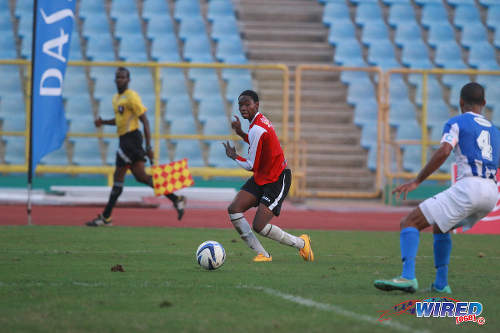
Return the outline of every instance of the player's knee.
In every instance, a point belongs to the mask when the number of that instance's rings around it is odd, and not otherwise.
[[[260,234],[264,227],[265,226],[262,226],[258,224],[256,224],[254,223],[252,227],[254,231]]]
[[[238,208],[234,203],[232,203],[228,206],[227,210],[229,215],[230,214],[242,213],[243,212],[239,209]]]

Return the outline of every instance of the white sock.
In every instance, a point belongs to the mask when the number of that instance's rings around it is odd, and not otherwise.
[[[229,214],[232,223],[237,231],[248,246],[258,254],[260,253],[269,258],[269,253],[265,250],[260,242],[252,231],[249,224],[242,213],[235,213],[233,214]]]
[[[279,243],[295,247],[295,248],[299,249],[303,248],[305,244],[303,239],[290,234],[284,231],[280,227],[271,224],[267,224],[260,232],[261,235],[271,239],[279,242]]]

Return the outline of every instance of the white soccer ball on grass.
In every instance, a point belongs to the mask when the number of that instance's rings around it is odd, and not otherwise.
[[[198,249],[196,251],[196,259],[199,265],[205,269],[210,270],[214,270],[222,266],[226,258],[225,251],[222,245],[216,241],[208,240],[199,245]]]

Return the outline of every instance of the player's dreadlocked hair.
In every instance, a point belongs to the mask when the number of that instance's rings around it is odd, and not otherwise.
[[[129,70],[125,67],[118,67],[117,70],[117,72],[122,71],[126,72],[127,73],[127,77],[130,78],[130,74]]]
[[[484,88],[479,84],[475,82],[470,82],[462,87],[460,94],[460,98],[462,99],[464,103],[471,105],[483,105],[484,103]]]
[[[259,98],[256,92],[252,90],[245,90],[240,94],[238,98],[242,96],[247,96],[251,98],[255,103],[259,102]]]

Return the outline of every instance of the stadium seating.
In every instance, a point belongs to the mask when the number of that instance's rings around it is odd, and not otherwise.
[[[465,47],[470,49],[471,45],[479,42],[488,42],[488,38],[486,29],[484,25],[480,22],[471,22],[471,23],[464,25],[461,31],[461,44]]]
[[[455,26],[461,28],[473,22],[480,22],[481,20],[479,12],[477,8],[474,4],[461,4],[457,5],[455,9],[453,22]]]
[[[405,171],[412,172],[419,172],[422,167],[421,161],[422,151],[422,147],[419,145],[407,145],[402,147],[404,153],[403,156],[403,167]]]
[[[404,1],[406,2],[394,3],[392,4],[389,10],[389,14],[388,21],[391,26],[399,28],[401,24],[402,26],[416,22],[415,14],[412,6],[410,2]]]
[[[441,1],[436,2],[428,3],[423,6],[421,16],[421,22],[424,27],[429,27],[435,24],[440,24],[448,21],[448,14],[446,10]]]
[[[208,152],[209,154],[208,165],[212,167],[223,168],[239,168],[238,164],[233,160],[227,157],[225,150],[221,142],[215,141],[209,143],[209,147]]]
[[[474,43],[470,46],[468,62],[473,68],[482,69],[498,70],[499,68],[498,64],[496,60],[495,50],[488,41],[479,41]]]
[[[17,137],[4,137],[5,143],[5,154],[4,159],[7,164],[16,165],[24,165],[26,161],[25,155],[26,147],[25,137],[15,136]]]
[[[363,26],[369,22],[383,22],[382,12],[380,7],[376,1],[373,2],[358,2],[356,10],[355,21],[358,26]]]
[[[410,68],[425,69],[433,68],[434,67],[432,63],[429,58],[428,50],[424,42],[420,40],[403,44],[401,60],[403,65]]]
[[[101,156],[99,140],[96,138],[70,138],[73,145],[73,163],[78,165],[89,166],[94,166],[103,165]]]
[[[394,40],[396,45],[402,47],[407,44],[420,43],[422,40],[421,30],[419,25],[415,21],[410,21],[397,27]]]
[[[226,122],[227,120],[223,101],[220,96],[215,95],[209,98],[206,98],[200,101],[198,109],[198,119],[203,122],[211,118],[226,118]]]
[[[66,142],[64,142],[61,148],[58,149],[44,156],[41,161],[42,164],[51,165],[68,165],[69,163],[68,152],[66,146]]]
[[[205,166],[205,164],[199,142],[197,140],[193,141],[189,140],[185,140],[183,141],[179,141],[175,144],[175,148],[174,161],[180,160],[187,157],[189,167],[201,167]]]
[[[392,68],[397,68],[402,66],[399,63],[396,59],[394,51],[394,48],[392,44],[389,40],[382,40],[373,44],[369,47],[368,60],[369,64],[374,66],[378,66],[386,70]]]
[[[226,116],[221,117],[211,117],[206,119],[203,123],[203,134],[206,135],[230,135],[231,133],[229,124]]]
[[[440,44],[444,42],[454,41],[455,35],[454,31],[451,25],[446,21],[434,24],[429,27],[428,38],[428,42],[432,47],[436,47]]]
[[[339,43],[346,41],[351,41],[355,40],[356,36],[356,32],[354,24],[349,20],[345,20],[343,21],[337,21],[331,22],[329,32],[328,40],[330,44],[335,46]]]
[[[487,10],[487,12],[486,25],[491,29],[497,31],[500,27],[500,3],[496,2],[496,3],[489,6]]]
[[[335,51],[334,60],[336,64],[343,66],[367,66],[362,55],[362,51],[359,43],[355,40],[346,40],[339,43],[335,45]]]
[[[330,2],[325,5],[323,16],[323,23],[329,27],[337,22],[343,22],[350,21],[350,16],[349,9],[345,2]]]
[[[361,40],[365,45],[369,46],[373,44],[384,43],[389,41],[389,35],[387,27],[383,21],[369,21],[363,26],[363,30]],[[392,50],[392,45],[391,48]]]
[[[192,107],[191,102],[189,96],[185,95],[172,95],[172,97],[168,99],[164,120],[169,121],[173,121],[178,119],[181,120],[186,117],[192,117]]]

